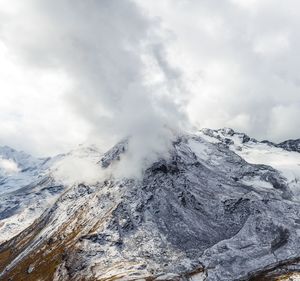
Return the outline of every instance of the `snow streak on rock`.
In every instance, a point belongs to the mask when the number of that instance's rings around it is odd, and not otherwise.
[[[291,144],[285,147],[268,142],[261,142],[229,129],[214,130],[206,129],[193,134],[180,135],[174,139],[169,153],[148,165],[140,179],[121,176],[111,173],[128,151],[130,140],[121,142],[104,154],[93,148],[82,147],[63,156],[38,163],[37,177],[28,185],[21,188],[15,187],[1,197],[0,224],[2,243],[0,247],[0,279],[9,280],[75,280],[186,280],[226,281],[239,280],[280,280],[277,278],[292,278],[291,273],[300,269],[300,211],[298,173],[300,154]],[[81,182],[76,174],[84,173],[87,179],[94,176],[94,171],[82,171],[78,168],[83,161],[87,161],[102,172],[103,177]],[[71,170],[61,169],[61,162],[65,159],[64,164],[78,161]],[[17,159],[10,156],[11,160],[21,166]],[[64,175],[75,180],[71,182],[65,180]]]

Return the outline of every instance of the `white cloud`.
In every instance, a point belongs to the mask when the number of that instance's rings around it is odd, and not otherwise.
[[[62,152],[67,151],[72,147],[85,140],[83,133],[87,133],[87,124],[85,124],[76,117],[65,103],[63,98],[65,93],[70,87],[70,82],[67,77],[62,71],[56,70],[57,71],[45,70],[41,71],[20,63],[13,55],[11,51],[2,43],[0,46],[0,89],[0,141],[2,145],[7,145],[33,153],[33,154],[46,156]]]
[[[98,142],[110,147],[115,141],[128,135],[135,136],[135,147],[144,156],[147,150],[161,152],[167,147],[170,130],[165,128],[179,129],[186,125],[185,108],[194,124],[200,127],[217,127],[230,126],[256,137],[278,141],[300,136],[300,127],[294,120],[298,113],[300,80],[299,73],[300,59],[298,55],[300,44],[299,32],[300,24],[300,2],[293,0],[282,1],[230,0],[172,0],[150,1],[135,0],[136,5],[131,1],[94,1],[90,0],[83,2],[67,0],[42,1],[30,0],[25,2],[14,0],[10,1],[0,0],[0,144],[6,144],[40,155],[55,154],[83,142]],[[136,162],[144,162],[142,156]]]
[[[254,52],[261,55],[266,56],[275,56],[280,54],[281,53],[288,52],[289,50],[290,43],[287,35],[276,32],[275,34],[267,34],[262,36],[255,42],[254,43]]]
[[[59,0],[47,1],[30,0],[13,12],[6,12],[3,18],[3,27],[0,31],[0,38],[13,54],[21,67],[34,74],[39,73],[26,89],[33,88],[34,92],[27,95],[22,88],[23,97],[31,97],[29,102],[21,102],[27,107],[26,111],[13,105],[14,112],[28,113],[28,116],[22,116],[14,123],[10,122],[13,130],[17,128],[16,123],[20,121],[21,126],[25,126],[26,133],[32,141],[32,150],[38,149],[47,152],[56,145],[71,144],[80,139],[102,145],[108,148],[124,137],[130,137],[129,153],[130,165],[126,164],[123,168],[137,171],[147,157],[158,158],[162,151],[167,151],[171,141],[170,134],[180,129],[187,120],[182,110],[182,90],[181,75],[179,70],[171,66],[165,53],[163,41],[156,20],[149,20],[134,3],[128,0],[120,1],[116,0],[88,1]],[[44,75],[47,79],[42,91],[34,88],[44,82]],[[68,82],[58,87],[61,76]],[[76,130],[81,133],[74,139],[71,134],[76,134]],[[83,167],[88,164],[78,160]],[[8,119],[13,117],[8,113]],[[60,143],[60,139],[67,140]],[[42,103],[42,108],[37,107]],[[78,169],[73,167],[72,171]],[[85,122],[86,126],[81,125]]]
[[[77,153],[71,154],[66,156],[60,160],[54,163],[54,164],[51,168],[53,176],[64,184],[66,185],[70,185],[82,183],[89,184],[95,184],[99,181],[104,178],[105,171],[103,171],[97,163],[100,159],[95,159],[89,155],[86,155],[83,157]]]
[[[294,129],[300,127],[300,118],[299,120],[300,112],[300,101],[299,103],[283,105],[279,105],[275,107],[272,108],[271,116],[270,121],[273,125],[270,132],[269,133],[277,138],[281,138],[282,134],[290,137],[291,138],[299,138],[298,130]]]
[[[209,1],[177,0],[148,1],[136,0],[149,14],[160,18],[163,27],[173,34],[174,40],[168,44],[168,51],[173,53],[172,59],[181,69],[186,82],[193,93],[189,101],[188,111],[194,123],[206,127],[218,127],[231,126],[258,138],[269,139],[278,141],[293,137],[300,137],[300,127],[296,125],[288,111],[293,107],[297,107],[300,101],[299,72],[300,60],[298,54],[300,43],[299,29],[300,25],[300,2],[293,0],[284,1],[274,0],[270,1],[242,0]],[[279,111],[282,116],[278,116],[277,121],[282,118],[285,123],[285,128],[274,123],[274,111],[280,113],[275,109],[282,106],[288,108],[285,112]]]
[[[0,172],[2,172],[7,175],[13,174],[19,171],[18,164],[11,159],[5,159],[1,157],[0,158]]]

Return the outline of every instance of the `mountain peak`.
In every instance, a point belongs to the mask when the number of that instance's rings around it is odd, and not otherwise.
[[[200,280],[215,281],[250,280],[259,274],[266,279],[268,274],[279,275],[283,268],[292,270],[290,264],[297,268],[299,259],[300,241],[297,232],[298,226],[300,194],[299,189],[300,173],[299,168],[300,154],[257,141],[225,127],[219,130],[203,129],[199,133],[183,135],[173,142],[168,155],[159,157],[145,169],[142,178],[117,178],[110,175],[92,184],[82,183],[62,184],[46,166],[31,184],[3,195],[0,210],[0,234],[1,279],[6,280],[38,280],[41,276],[46,280]],[[105,153],[83,147],[77,152],[79,158],[92,158],[99,169],[114,168],[113,162],[120,161],[127,152],[129,139],[120,142]]]

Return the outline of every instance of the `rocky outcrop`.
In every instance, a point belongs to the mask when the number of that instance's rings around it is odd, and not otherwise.
[[[297,268],[300,255],[300,202],[290,188],[286,178],[277,170],[267,165],[249,163],[230,149],[228,145],[214,135],[209,136],[219,141],[211,141],[200,135],[184,135],[174,141],[168,157],[157,161],[147,168],[141,179],[122,178],[118,179],[111,177],[94,185],[78,184],[67,187],[54,204],[49,208],[28,228],[0,246],[0,280],[91,280],[204,280],[208,281],[259,280],[275,280],[280,275],[293,272],[292,268]],[[99,165],[106,169],[115,161],[120,161],[119,153],[126,153],[126,143],[122,142],[99,159]],[[252,140],[240,135],[241,143],[247,143]],[[226,134],[235,134],[226,130]]]
[[[300,152],[300,139],[295,139],[297,140],[288,140],[278,144],[278,147],[280,147],[288,151]]]

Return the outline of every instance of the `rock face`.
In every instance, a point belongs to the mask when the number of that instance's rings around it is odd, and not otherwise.
[[[77,184],[69,186],[59,185],[56,179],[46,172],[43,182],[22,189],[5,195],[1,200],[5,203],[24,194],[25,202],[36,189],[41,194],[34,199],[41,205],[52,196],[51,188],[57,200],[36,214],[35,220],[15,236],[5,231],[5,226],[14,213],[24,212],[17,209],[11,212],[0,209],[0,216],[7,217],[0,230],[7,235],[7,241],[0,244],[0,280],[205,280],[209,281],[224,280],[276,280],[278,276],[299,270],[300,248],[300,198],[297,192],[300,188],[297,166],[300,162],[300,154],[270,143],[262,143],[230,129],[212,130],[206,129],[191,135],[183,135],[174,140],[169,157],[152,163],[145,171],[142,179],[117,178],[109,177],[93,185]],[[106,169],[127,152],[127,141],[120,143],[103,155],[94,150],[99,168]],[[260,156],[265,154],[292,158],[288,167],[270,165],[270,160]],[[294,179],[288,172],[293,171]]]
[[[288,151],[291,151],[300,152],[300,139],[296,139],[298,140],[288,140],[283,142],[279,144],[278,143],[278,147],[280,147]]]

